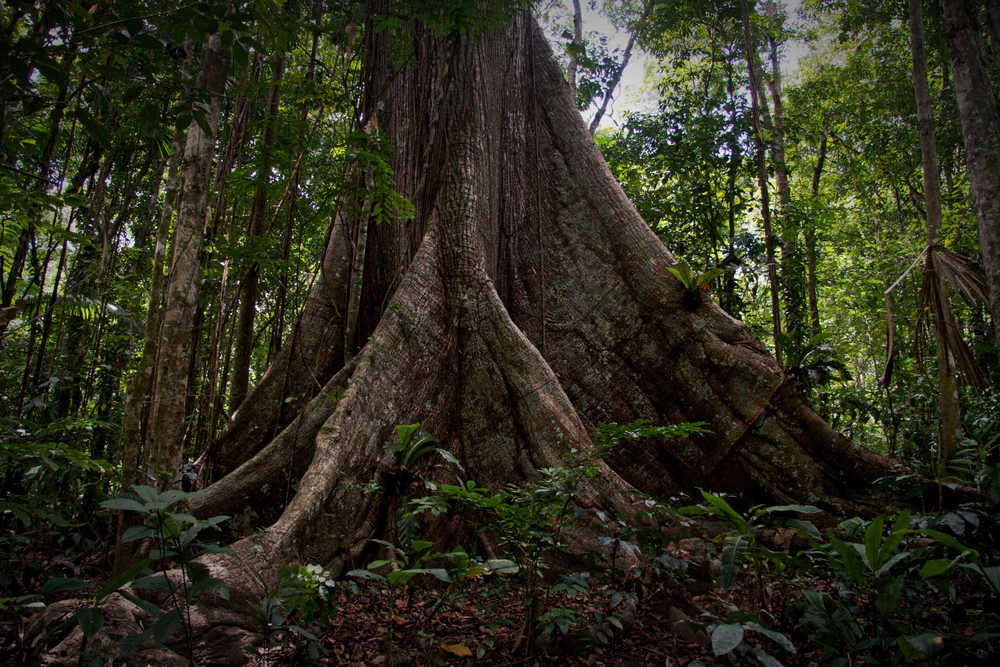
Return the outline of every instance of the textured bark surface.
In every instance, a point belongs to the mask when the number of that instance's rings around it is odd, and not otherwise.
[[[324,265],[298,327],[296,352],[280,359],[240,409],[227,436],[211,454],[217,471],[229,472],[209,487],[193,509],[198,514],[230,513],[246,503],[276,505],[282,512],[269,527],[233,545],[234,553],[208,562],[234,592],[226,614],[260,598],[260,585],[275,586],[278,569],[289,562],[322,563],[336,571],[356,562],[372,537],[390,536],[400,500],[391,493],[365,494],[360,487],[393,468],[382,446],[396,424],[419,422],[464,464],[468,476],[483,487],[533,479],[540,467],[561,465],[565,452],[590,447],[589,431],[600,422],[648,419],[658,424],[707,421],[712,436],[633,444],[601,462],[582,502],[613,507],[621,489],[634,488],[662,497],[696,485],[855,511],[851,495],[884,470],[883,463],[833,431],[797,396],[776,362],[746,328],[707,299],[691,311],[682,307],[683,288],[666,269],[675,260],[636,212],[606,167],[574,105],[570,90],[538,27],[522,14],[478,40],[465,36],[436,37],[419,27],[414,34],[415,66],[398,69],[387,59],[386,34],[371,35],[367,107],[396,148],[396,185],[416,206],[415,220],[374,226],[369,230],[359,339],[368,343],[342,368],[343,317],[350,252],[341,220],[333,226]],[[273,486],[291,467],[298,485],[283,508]],[[276,409],[292,385],[300,402],[280,418]],[[246,637],[250,624],[220,619],[232,638]]]
[[[228,67],[228,62],[218,35],[213,35],[203,45],[201,55],[201,82],[210,100],[204,110],[204,127],[198,122],[191,122],[186,138],[182,176],[181,199],[175,224],[167,282],[165,286],[147,437],[148,459],[154,472],[176,475],[182,465],[189,362],[192,339],[191,323],[194,317],[208,192],[210,184],[210,172]]]
[[[951,63],[951,70],[961,120],[971,191],[978,221],[980,243],[990,299],[990,308],[996,339],[1000,343],[1000,144],[997,139],[1000,135],[1000,109],[990,80],[986,49],[977,18],[979,4],[964,0],[943,0],[943,6]],[[1000,12],[995,8],[996,2],[988,2],[990,21],[993,25]]]

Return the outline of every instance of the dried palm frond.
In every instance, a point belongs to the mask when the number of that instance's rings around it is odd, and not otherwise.
[[[942,328],[947,348],[958,369],[973,388],[979,391],[988,386],[988,379],[977,363],[961,335],[948,302],[941,303],[938,290],[933,288],[938,277],[970,303],[988,303],[983,272],[973,260],[939,246],[925,246],[906,270],[884,293],[887,315],[887,358],[880,384],[886,387],[891,380],[895,355],[891,293],[916,266],[922,258],[926,256],[928,265],[918,297],[918,311],[916,343],[918,356],[922,348],[921,339],[929,325]]]
[[[943,292],[935,288],[934,281],[939,278],[972,303],[978,300],[987,302],[984,288],[985,279],[972,261],[961,255],[937,246],[930,246],[927,253],[928,267],[918,297],[917,334],[919,338],[928,324],[942,331],[947,350],[964,378],[975,390],[980,391],[989,385],[987,377],[978,364],[963,339],[947,299],[942,303],[940,296]],[[929,312],[930,322],[926,319]],[[921,347],[918,343],[918,353]]]

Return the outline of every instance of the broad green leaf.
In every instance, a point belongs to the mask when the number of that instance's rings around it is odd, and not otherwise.
[[[890,558],[874,573],[879,577],[885,576],[896,564],[910,557],[912,552],[905,552],[897,553]]]
[[[882,582],[878,589],[876,597],[876,610],[883,615],[888,616],[895,612],[898,608],[904,587],[904,577],[900,575]]]
[[[119,590],[118,593],[123,597],[141,608],[152,616],[158,618],[164,613],[160,607],[150,601],[140,598],[126,590]]]
[[[174,634],[181,624],[180,610],[173,610],[159,617],[153,626],[153,635],[156,642],[161,645],[165,643]]]
[[[397,441],[395,444],[400,450],[406,448],[409,444],[413,436],[422,425],[418,422],[417,423],[406,425],[396,425],[395,429],[397,436]]]
[[[788,637],[781,633],[767,628],[756,622],[748,622],[743,624],[745,628],[759,633],[771,639],[789,653],[796,653],[796,649]]]
[[[87,587],[87,583],[81,579],[76,577],[70,578],[56,578],[47,580],[43,585],[41,591],[46,594],[71,591],[75,591],[83,589]]]
[[[368,570],[354,569],[347,572],[347,576],[356,577],[354,578],[376,581],[385,581],[386,577]]]
[[[92,637],[103,628],[105,620],[103,612],[99,609],[94,607],[84,607],[79,609],[75,612],[74,617],[84,635],[89,638]]]
[[[859,552],[855,548],[853,543],[845,543],[833,534],[829,535],[829,541],[841,558],[840,563],[845,573],[853,581],[858,584],[863,583],[864,575],[864,571],[862,563],[859,557]]]
[[[758,662],[765,667],[784,667],[781,662],[763,650],[755,649],[754,655]]]
[[[506,559],[489,559],[484,564],[485,569],[486,567],[488,573],[511,574],[517,573],[519,569],[518,565],[513,561]]]
[[[721,562],[722,566],[722,586],[727,589],[730,588],[735,581],[750,545],[749,539],[742,534],[727,542],[723,550]]]
[[[725,655],[731,652],[743,641],[744,635],[743,625],[738,624],[723,624],[715,627],[712,632],[711,637],[711,642],[714,655],[719,656]]]
[[[810,520],[791,519],[787,522],[790,527],[796,528],[798,532],[811,539],[819,541],[822,537],[818,529]]]
[[[145,514],[148,512],[148,506],[136,500],[120,496],[99,503],[105,509],[125,511],[133,511]]]
[[[121,541],[123,543],[128,543],[147,538],[152,538],[156,536],[156,531],[151,527],[144,525],[135,525],[129,527],[122,536]]]
[[[823,512],[820,508],[810,505],[799,505],[794,504],[790,505],[779,505],[763,507],[760,511],[761,514],[766,514],[778,512],[794,512],[802,514],[809,514]]]
[[[947,559],[935,559],[926,561],[921,568],[921,577],[924,579],[929,579],[941,575],[950,569],[954,561]]]
[[[864,557],[867,565],[872,571],[876,570],[881,566],[881,562],[879,561],[880,547],[882,543],[882,535],[885,519],[885,515],[879,515],[873,519],[865,533],[864,542]]]
[[[990,567],[985,567],[981,568],[982,573],[987,581],[991,586],[996,594],[1000,595],[1000,566],[992,566]]]
[[[142,558],[134,563],[127,569],[111,579],[97,592],[96,597],[98,601],[102,600],[108,595],[134,579],[146,569],[151,563],[150,558]]]

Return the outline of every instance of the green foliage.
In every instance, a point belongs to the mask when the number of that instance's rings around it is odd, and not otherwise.
[[[788,554],[768,548],[757,540],[756,530],[765,524],[788,527],[805,537],[818,537],[819,533],[814,524],[807,520],[782,516],[787,513],[798,514],[818,514],[820,509],[811,505],[791,505],[755,506],[750,508],[745,516],[736,511],[722,496],[700,490],[704,504],[680,509],[684,514],[705,513],[724,519],[733,526],[734,532],[719,536],[724,543],[722,554],[722,584],[726,589],[734,584],[741,570],[748,567],[757,574],[763,567],[771,567],[780,573],[793,563]]]
[[[91,603],[76,610],[73,619],[88,640],[93,640],[104,627],[105,616],[99,605],[110,594],[117,593],[137,605],[154,618],[154,623],[139,634],[118,638],[113,645],[118,655],[127,656],[144,642],[151,641],[162,646],[179,629],[184,628],[189,654],[193,647],[191,616],[192,599],[199,594],[212,593],[228,600],[228,589],[222,581],[212,577],[207,567],[194,559],[207,554],[225,552],[217,544],[201,542],[198,538],[202,532],[215,529],[229,517],[223,516],[199,519],[178,509],[196,494],[175,489],[160,491],[145,485],[135,485],[131,491],[100,503],[104,509],[131,512],[142,522],[131,526],[122,534],[121,543],[148,542],[148,554],[140,557],[122,572],[108,581],[94,594]],[[82,587],[83,581],[72,580],[49,580],[42,592],[75,590]],[[162,607],[138,596],[145,590],[164,596],[167,603]],[[171,567],[177,572],[179,581],[170,575]]]
[[[423,431],[418,431],[420,423],[408,425],[396,425],[395,430],[397,438],[396,442],[384,442],[384,449],[396,457],[397,465],[404,470],[412,468],[415,463],[426,456],[435,453],[451,456],[450,454],[438,446],[438,440],[428,433]]]

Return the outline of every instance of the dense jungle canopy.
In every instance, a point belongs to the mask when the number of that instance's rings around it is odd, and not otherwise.
[[[837,656],[977,659],[994,650],[1000,577],[993,535],[1000,488],[1000,355],[1000,10],[991,2],[766,1],[477,2],[287,0],[283,2],[10,2],[0,9],[0,282],[0,453],[4,458],[0,543],[13,568],[0,581],[6,653],[64,663],[114,656],[162,664],[372,660],[417,664],[473,655],[498,662],[587,655],[631,665],[649,647],[638,638],[662,616],[674,656],[788,660],[824,660]],[[445,614],[473,618],[495,583],[515,605],[506,644],[494,637],[408,632]],[[335,643],[329,622],[352,605],[381,649]],[[623,112],[619,82],[637,52],[646,63],[646,102]],[[735,596],[727,613],[696,605],[693,586],[712,580]],[[935,594],[982,610],[949,631]],[[810,583],[773,599],[763,575]],[[597,19],[625,36],[621,49],[585,25]],[[773,607],[805,610],[786,628]],[[756,573],[757,586],[734,587],[739,572]],[[839,576],[850,584],[836,598],[824,591]]]

